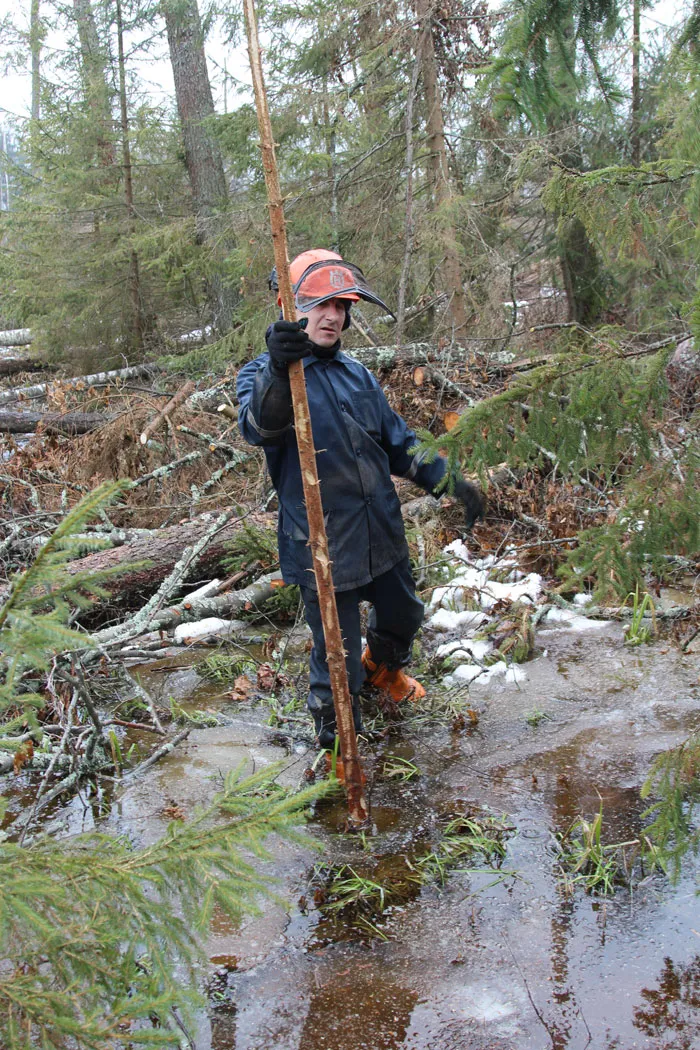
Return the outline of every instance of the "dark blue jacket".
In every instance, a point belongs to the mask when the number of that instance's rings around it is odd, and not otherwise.
[[[408,554],[399,501],[391,478],[392,474],[410,479],[426,490],[431,492],[444,476],[445,462],[441,457],[428,464],[408,451],[417,443],[416,435],[390,407],[376,378],[362,365],[339,351],[331,360],[310,356],[303,361],[317,462],[335,589],[341,591],[359,587],[389,570]],[[270,475],[279,497],[278,540],[282,574],[285,582],[315,587],[295,430],[290,423],[278,429],[262,429],[263,402],[282,381],[271,369],[269,356],[266,352],[240,370],[237,381],[240,431],[250,444],[264,447]]]

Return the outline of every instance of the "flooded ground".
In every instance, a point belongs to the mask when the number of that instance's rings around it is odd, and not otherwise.
[[[555,836],[568,830],[577,816],[593,817],[602,804],[605,842],[636,838],[644,808],[638,792],[654,756],[700,728],[699,659],[664,644],[626,649],[619,624],[580,633],[558,628],[538,631],[536,657],[524,666],[528,678],[517,685],[499,679],[470,687],[469,704],[480,716],[468,731],[407,723],[377,747],[367,765],[375,832],[364,840],[342,834],[343,804],[319,803],[307,830],[317,849],[274,842],[267,871],[276,878],[277,901],[263,902],[261,914],[235,927],[222,917],[214,925],[210,939],[212,1011],[193,1038],[198,1050],[423,1050],[585,1050],[689,1050],[700,1046],[700,899],[696,896],[698,863],[690,858],[676,887],[658,872],[605,900],[587,895],[581,887],[567,893],[559,868]],[[193,669],[166,666],[158,671],[165,691],[220,710],[227,724],[194,730],[186,743],[125,792],[102,825],[145,842],[162,832],[175,805],[186,813],[216,790],[222,775],[243,760],[256,768],[284,759],[283,782],[296,785],[313,756],[298,740],[285,753],[264,723],[269,712],[263,706],[225,704],[217,688],[198,679]],[[433,883],[406,890],[406,862],[437,840],[444,815],[468,810],[504,815],[512,829],[498,878],[480,862],[472,872],[452,871],[443,887]],[[398,889],[374,934],[327,920],[314,902],[314,865],[347,862]],[[387,755],[412,761],[420,774],[405,785],[381,775]]]

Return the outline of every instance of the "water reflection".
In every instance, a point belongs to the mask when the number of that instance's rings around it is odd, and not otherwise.
[[[299,1041],[299,1050],[351,1050],[401,1050],[409,1028],[412,1013],[418,998],[417,994],[398,985],[384,980],[374,972],[361,971],[360,964],[350,961],[348,970],[323,982],[313,991]]]
[[[700,1043],[700,955],[696,955],[687,966],[676,964],[669,958],[665,958],[657,989],[643,989],[641,993],[646,1005],[634,1008],[634,1025],[645,1034],[656,1037],[666,1037],[662,1047],[674,1050],[696,1050]]]
[[[210,1018],[211,1029],[210,1042],[210,1050],[234,1050],[236,1042],[236,1009],[234,1003],[228,1003],[223,1006],[219,1006],[212,1014]]]

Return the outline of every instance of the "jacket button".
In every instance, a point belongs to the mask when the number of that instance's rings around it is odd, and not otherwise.
[[[367,506],[371,505],[372,501],[372,499],[371,497],[367,497],[365,501]]]
[[[340,402],[340,407],[341,411],[345,411],[346,409],[346,403],[343,401]]]
[[[357,457],[359,457],[362,455],[362,451],[360,448],[356,448],[355,451]]]

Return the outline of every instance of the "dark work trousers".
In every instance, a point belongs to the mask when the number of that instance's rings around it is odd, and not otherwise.
[[[364,682],[365,674],[361,661],[362,647],[359,604],[364,600],[372,604],[367,633],[367,642],[374,661],[395,669],[407,665],[410,660],[412,643],[423,621],[423,604],[417,596],[408,557],[391,569],[362,587],[336,593],[339,622],[345,648],[349,690],[352,697],[356,724],[359,728],[359,707],[356,699]],[[319,729],[335,730],[335,717],[320,609],[316,589],[301,587],[307,622],[312,632],[314,644],[310,660],[310,691],[308,706],[315,720],[320,742],[324,746],[328,746]]]

